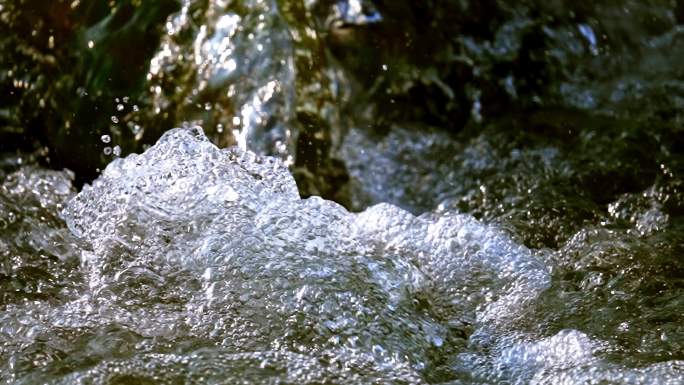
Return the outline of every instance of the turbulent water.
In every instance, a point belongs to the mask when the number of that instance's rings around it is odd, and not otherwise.
[[[620,235],[604,231],[581,232],[557,256],[532,252],[495,227],[481,223],[469,215],[446,210],[416,216],[389,204],[379,204],[354,215],[335,203],[315,197],[300,200],[294,179],[280,161],[234,148],[220,149],[209,142],[199,127],[170,130],[150,150],[113,161],[93,184],[75,195],[68,172],[49,172],[28,167],[6,177],[2,190],[3,311],[0,316],[1,376],[6,383],[347,383],[587,383],[678,384],[684,374],[684,361],[674,359],[646,365],[627,365],[619,359],[620,342],[585,333],[580,322],[557,328],[549,321],[571,301],[571,312],[582,312],[582,300],[566,282],[554,282],[552,275],[565,264],[581,265],[624,242],[611,242],[601,251],[601,240]],[[596,297],[605,296],[606,286],[618,288],[592,309],[606,318],[597,322],[615,322],[613,312],[630,312],[630,284],[598,271],[586,273],[579,285]],[[674,318],[652,337],[644,334],[638,349],[667,349],[670,336],[680,330]],[[618,329],[628,338],[648,314],[630,314]]]
[[[441,0],[236,0],[84,1],[0,0],[0,384],[602,384],[684,384],[684,66],[684,4],[668,0],[569,1]]]

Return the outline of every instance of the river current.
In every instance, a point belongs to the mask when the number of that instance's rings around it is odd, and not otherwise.
[[[84,1],[0,0],[0,384],[611,384],[678,385],[684,382],[684,74],[679,58],[684,57],[684,5],[672,0],[569,1],[367,0],[236,0]]]
[[[3,382],[25,383],[417,383],[572,383],[680,384],[684,362],[673,360],[632,368],[614,359],[615,343],[569,327],[549,333],[554,301],[576,301],[571,288],[553,288],[552,276],[564,259],[579,254],[574,264],[586,263],[597,244],[583,245],[587,238],[616,237],[609,232],[583,231],[556,255],[536,253],[514,241],[505,232],[456,211],[441,210],[417,216],[390,204],[378,204],[358,213],[351,213],[338,204],[315,197],[301,200],[293,178],[281,161],[233,148],[219,149],[208,141],[199,127],[169,130],[151,149],[111,162],[99,178],[76,194],[69,174],[26,167],[6,177],[2,190],[4,276],[12,275],[13,293],[5,283],[0,328]],[[579,285],[601,297],[601,285],[615,285],[598,273],[587,273]],[[655,335],[656,344],[668,343],[668,329]],[[619,325],[625,334],[635,327],[629,319]],[[634,293],[624,291],[610,295],[628,298]],[[616,311],[599,304],[596,312]]]

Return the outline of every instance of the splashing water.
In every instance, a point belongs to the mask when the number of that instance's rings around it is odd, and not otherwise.
[[[113,160],[98,179],[75,196],[68,173],[24,168],[6,177],[0,192],[0,224],[6,227],[0,235],[2,301],[0,315],[0,382],[5,383],[307,383],[537,383],[586,383],[677,384],[684,373],[684,362],[674,360],[633,368],[610,360],[613,343],[570,328],[547,334],[536,309],[552,291],[552,272],[561,262],[517,244],[501,230],[449,209],[416,216],[389,204],[380,204],[354,215],[337,204],[315,197],[300,200],[295,182],[280,160],[260,157],[237,148],[219,149],[209,142],[199,127],[170,130],[148,151]]]

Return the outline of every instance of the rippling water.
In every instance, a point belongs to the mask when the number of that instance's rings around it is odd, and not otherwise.
[[[684,382],[684,74],[678,58],[684,54],[684,6],[670,1],[569,2],[297,0],[70,1],[0,0],[0,301],[0,384],[175,384],[179,383],[314,384],[680,384]]]

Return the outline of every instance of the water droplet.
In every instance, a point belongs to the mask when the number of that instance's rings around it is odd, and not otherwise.
[[[122,104],[118,104],[117,107],[117,111],[123,111],[124,109],[124,105]]]
[[[232,118],[232,121],[233,125],[238,126],[241,124],[241,120],[240,117],[236,116]]]
[[[106,134],[101,136],[101,141],[104,143],[110,143],[111,139],[110,135],[109,135]]]
[[[118,117],[115,116],[111,116],[111,121],[116,124],[120,123],[119,122],[119,121]]]
[[[112,151],[113,155],[118,157],[119,156],[121,155],[121,150],[120,146],[117,145],[113,147]]]
[[[108,146],[103,149],[103,153],[106,155],[111,155],[112,151],[112,148]]]
[[[593,30],[589,25],[585,24],[578,24],[578,28],[580,32],[590,45],[590,50],[593,55],[597,55],[598,53],[597,40]]]
[[[94,46],[94,42],[91,40],[90,42],[89,40],[87,44],[89,49],[92,49]]]

